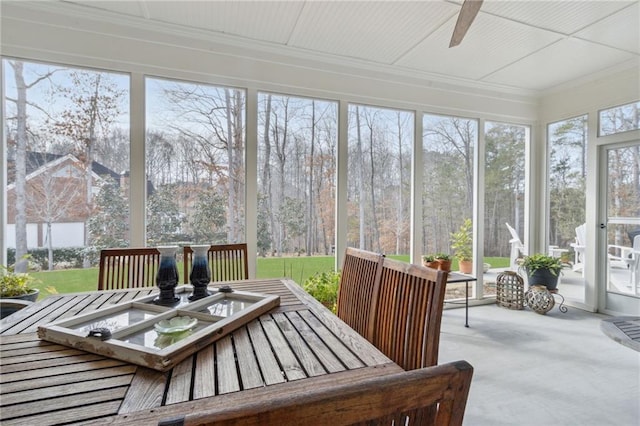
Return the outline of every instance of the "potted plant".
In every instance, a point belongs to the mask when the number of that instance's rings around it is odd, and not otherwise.
[[[436,253],[434,256],[435,258],[438,262],[438,269],[446,271],[450,271],[451,269],[451,256],[445,253]]]
[[[340,272],[330,271],[332,272],[325,272],[317,273],[307,279],[303,285],[303,289],[335,314],[336,308],[338,289],[340,278]]]
[[[34,302],[36,301],[39,294],[39,290],[31,286],[37,281],[27,273],[15,273],[12,268],[5,267],[4,265],[0,265],[0,298],[7,299],[19,299]]]
[[[30,286],[36,281],[32,276],[25,273],[16,273],[12,270],[0,264],[0,318],[4,318],[10,315],[36,301],[40,291]]]
[[[542,285],[546,286],[548,290],[556,290],[559,274],[561,273],[562,265],[560,258],[555,257],[540,253],[536,253],[523,258],[520,267],[526,274],[528,278],[528,283],[529,287],[536,285]]]
[[[460,272],[468,274],[472,272],[472,244],[473,240],[472,233],[472,220],[467,218],[464,221],[457,232],[451,234],[451,246],[458,261]]]
[[[422,262],[423,266],[428,267],[435,268],[433,269],[438,269],[440,263],[436,260],[434,255],[425,255],[423,256],[422,257]]]

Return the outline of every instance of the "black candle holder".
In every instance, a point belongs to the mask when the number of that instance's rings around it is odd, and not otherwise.
[[[210,295],[207,289],[210,282],[210,273],[207,258],[208,251],[210,246],[208,245],[198,245],[190,247],[193,251],[193,258],[192,267],[190,275],[190,282],[193,287],[193,294],[189,298],[190,301],[194,301],[206,297]]]
[[[164,246],[156,248],[160,251],[160,262],[156,277],[156,285],[160,288],[160,293],[158,297],[154,299],[153,303],[164,306],[172,306],[179,302],[179,298],[175,294],[175,289],[178,283],[178,271],[175,256],[178,246]]]

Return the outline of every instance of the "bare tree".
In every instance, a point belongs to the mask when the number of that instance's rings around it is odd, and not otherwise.
[[[119,89],[107,74],[80,70],[74,70],[69,73],[72,85],[61,90],[69,95],[72,103],[70,107],[61,113],[60,119],[55,123],[55,128],[59,134],[66,136],[75,142],[77,151],[76,156],[84,163],[84,170],[86,197],[84,209],[87,215],[92,211],[93,186],[93,173],[92,166],[94,159],[94,151],[98,143],[99,137],[106,139],[111,125],[119,114],[119,107],[120,99],[123,95],[123,91]],[[85,223],[85,246],[89,246],[89,236],[88,223]],[[83,267],[89,267],[89,259],[85,257]]]
[[[53,248],[52,225],[62,218],[66,217],[80,205],[84,205],[82,190],[82,186],[77,183],[78,177],[73,174],[76,169],[72,167],[68,168],[56,168],[48,169],[33,179],[29,189],[29,195],[27,199],[27,209],[29,215],[40,222],[44,223],[46,228],[45,239],[48,252],[48,269],[53,271]]]
[[[404,162],[403,149],[404,137],[403,132],[404,128],[403,115],[400,111],[396,112],[397,139],[398,159],[398,163],[397,167],[398,171],[398,189],[397,193],[398,197],[398,201],[396,204],[396,227],[395,232],[396,236],[395,247],[395,253],[398,254],[404,249],[403,242],[409,239],[404,238],[405,208],[406,210],[404,195],[404,182],[405,178],[404,173]]]
[[[265,97],[265,101],[263,131],[263,153],[262,188],[263,194],[265,194],[264,203],[267,209],[269,228],[271,231],[271,236],[275,228],[275,218],[273,214],[273,199],[271,195],[272,191],[271,155],[271,133],[270,128],[271,124],[272,104],[272,95],[268,93]],[[273,248],[272,243],[270,248]]]
[[[28,120],[27,109],[28,105],[38,108],[37,106],[28,102],[27,91],[39,83],[50,78],[55,71],[48,71],[37,77],[30,83],[25,83],[24,72],[24,63],[20,61],[8,61],[14,73],[17,94],[16,98],[6,97],[7,101],[14,103],[16,107],[15,160],[15,186],[16,202],[15,206],[16,216],[16,256],[15,272],[27,272],[27,260],[23,257],[28,253],[27,241],[26,190],[26,159],[28,147]]]
[[[362,140],[361,127],[360,108],[357,104],[355,107],[356,131],[356,153],[355,164],[358,189],[359,213],[359,246],[362,250],[366,247],[365,234],[365,198],[364,175],[364,153]]]
[[[432,135],[436,135],[440,143],[444,150],[456,152],[462,162],[459,167],[465,173],[465,189],[464,196],[468,212],[473,211],[473,167],[475,136],[475,121],[466,119],[462,119],[451,116],[449,120],[440,120],[437,126],[428,129],[428,133]],[[470,214],[467,214],[460,217],[468,217]]]
[[[242,238],[241,215],[244,190],[244,97],[242,91],[199,84],[170,83],[162,85],[164,95],[170,106],[172,119],[165,126],[180,136],[179,145],[186,148],[185,159],[190,165],[196,182],[201,173],[207,174],[207,179],[211,184],[224,184],[227,203],[227,240],[236,241]]]

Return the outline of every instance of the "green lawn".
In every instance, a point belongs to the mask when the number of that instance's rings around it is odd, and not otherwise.
[[[301,256],[299,257],[265,258],[257,258],[257,278],[271,278],[288,277],[300,284],[317,272],[333,270],[334,256],[315,256],[309,257]],[[70,293],[97,290],[97,284],[98,268],[90,268],[86,269],[74,269],[31,273],[40,282],[35,286],[41,290],[40,299],[52,293],[46,289],[52,287],[59,293]],[[495,268],[508,267],[510,258],[485,258],[485,262],[489,263]],[[397,256],[392,255],[388,257],[408,262],[409,255]],[[454,259],[452,270],[457,270],[457,263]],[[182,272],[182,265],[178,264],[178,269]]]

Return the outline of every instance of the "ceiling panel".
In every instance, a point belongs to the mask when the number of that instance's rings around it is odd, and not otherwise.
[[[449,18],[455,15],[459,9],[456,5],[440,2],[307,2],[291,39],[291,46],[353,58],[365,59],[387,64],[391,63],[416,44]]]
[[[451,75],[478,80],[494,71],[514,62],[560,39],[560,35],[547,31],[534,28],[518,23],[501,19],[491,15],[485,14],[477,17],[462,43],[454,48],[448,48],[449,41],[455,24],[455,17],[424,41],[396,64],[420,70],[447,75]]]
[[[573,38],[562,40],[515,63],[485,78],[484,81],[537,90],[543,90],[577,78],[581,75],[588,75],[633,59],[634,55],[614,49]]]
[[[267,2],[263,1],[146,1],[151,19],[191,27],[258,40],[282,44],[286,43],[296,23],[297,18],[304,5],[303,2],[272,1]]]
[[[615,47],[635,53],[640,55],[640,3],[637,2],[632,5],[605,19],[583,30],[576,33],[575,36],[581,38],[604,44],[611,47]]]
[[[536,0],[522,1],[485,0],[481,9],[481,13],[490,13],[505,18],[537,27],[559,32],[565,34],[571,34],[620,10],[638,1],[637,0],[615,1],[558,0],[552,1]]]

